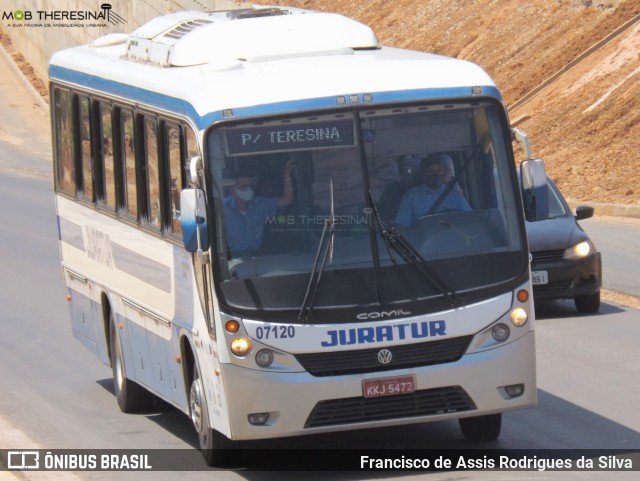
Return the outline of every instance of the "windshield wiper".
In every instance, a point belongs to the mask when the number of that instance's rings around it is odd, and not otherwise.
[[[330,179],[329,187],[330,193],[330,216],[326,219],[321,236],[305,294],[298,317],[300,321],[307,322],[309,321],[314,304],[316,294],[328,257],[330,265],[333,260],[333,255],[335,232],[335,222],[334,203],[333,186],[332,179]],[[321,264],[317,267],[323,250]],[[329,234],[327,242],[324,241],[328,231]]]
[[[371,191],[369,189],[368,193],[369,199],[371,206],[369,213],[371,216],[371,223],[379,232],[385,243],[386,248],[389,256],[395,268],[398,266],[395,256],[393,254],[391,244],[389,238],[386,234],[387,228],[385,224],[381,220],[378,212],[377,207],[374,201]]]
[[[462,304],[455,291],[448,286],[446,282],[441,279],[438,274],[429,267],[426,261],[418,251],[404,237],[395,227],[389,228],[379,217],[375,203],[369,191],[369,197],[372,207],[372,223],[378,230],[385,242],[391,259],[394,265],[397,266],[394,256],[391,254],[390,249],[394,250],[408,263],[414,265],[423,276],[444,296],[448,299],[453,307],[458,307]]]

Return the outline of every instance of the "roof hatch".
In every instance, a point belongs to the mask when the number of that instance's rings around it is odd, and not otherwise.
[[[198,12],[181,12],[157,18],[141,26],[128,37],[126,59],[154,64],[165,67],[176,66],[190,66],[234,60],[254,61],[292,56],[317,55],[323,52],[351,52],[356,49],[378,49],[378,42],[372,30],[367,26],[338,14],[315,12],[301,9],[268,7],[208,13]]]

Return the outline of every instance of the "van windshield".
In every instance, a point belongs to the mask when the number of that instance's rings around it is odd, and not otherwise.
[[[321,321],[337,309],[357,309],[363,306],[399,306],[420,304],[424,310],[444,308],[448,295],[419,268],[423,263],[431,274],[464,302],[492,290],[503,292],[526,273],[527,257],[524,247],[517,190],[506,122],[500,107],[490,103],[483,105],[431,105],[363,110],[359,112],[300,116],[218,126],[207,133],[207,158],[211,181],[207,192],[213,203],[216,281],[219,298],[227,307],[247,312],[260,310],[278,315],[297,315],[312,283],[314,291],[311,321]],[[389,243],[400,238],[421,258],[417,264]],[[394,239],[384,233],[394,231]]]

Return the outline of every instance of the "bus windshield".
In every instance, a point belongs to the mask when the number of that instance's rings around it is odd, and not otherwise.
[[[208,132],[206,154],[210,173],[209,198],[213,200],[216,282],[220,300],[228,307],[249,312],[297,313],[313,289],[311,321],[319,322],[335,310],[379,306],[414,306],[411,312],[442,310],[452,295],[464,302],[510,289],[526,274],[527,262],[515,178],[509,146],[510,137],[502,108],[494,103],[423,105],[363,109],[347,113],[298,116],[216,126]]]

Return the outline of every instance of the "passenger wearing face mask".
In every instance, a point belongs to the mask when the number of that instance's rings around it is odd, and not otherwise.
[[[265,223],[267,218],[275,216],[279,208],[289,205],[293,199],[292,173],[296,163],[289,158],[283,173],[283,193],[281,198],[254,196],[254,177],[243,174],[237,176],[234,184],[231,188],[231,194],[224,198],[224,219],[227,241],[230,250],[233,254],[239,251],[249,251],[258,249],[261,245]]]
[[[395,219],[395,223],[402,226],[412,226],[423,216],[427,214],[438,199],[447,189],[445,181],[447,170],[447,154],[435,153],[428,156],[421,161],[420,172],[423,184],[409,190],[404,196],[401,202]],[[464,211],[468,211],[472,209],[462,194],[457,190],[453,189],[448,192],[434,213],[448,209]]]

